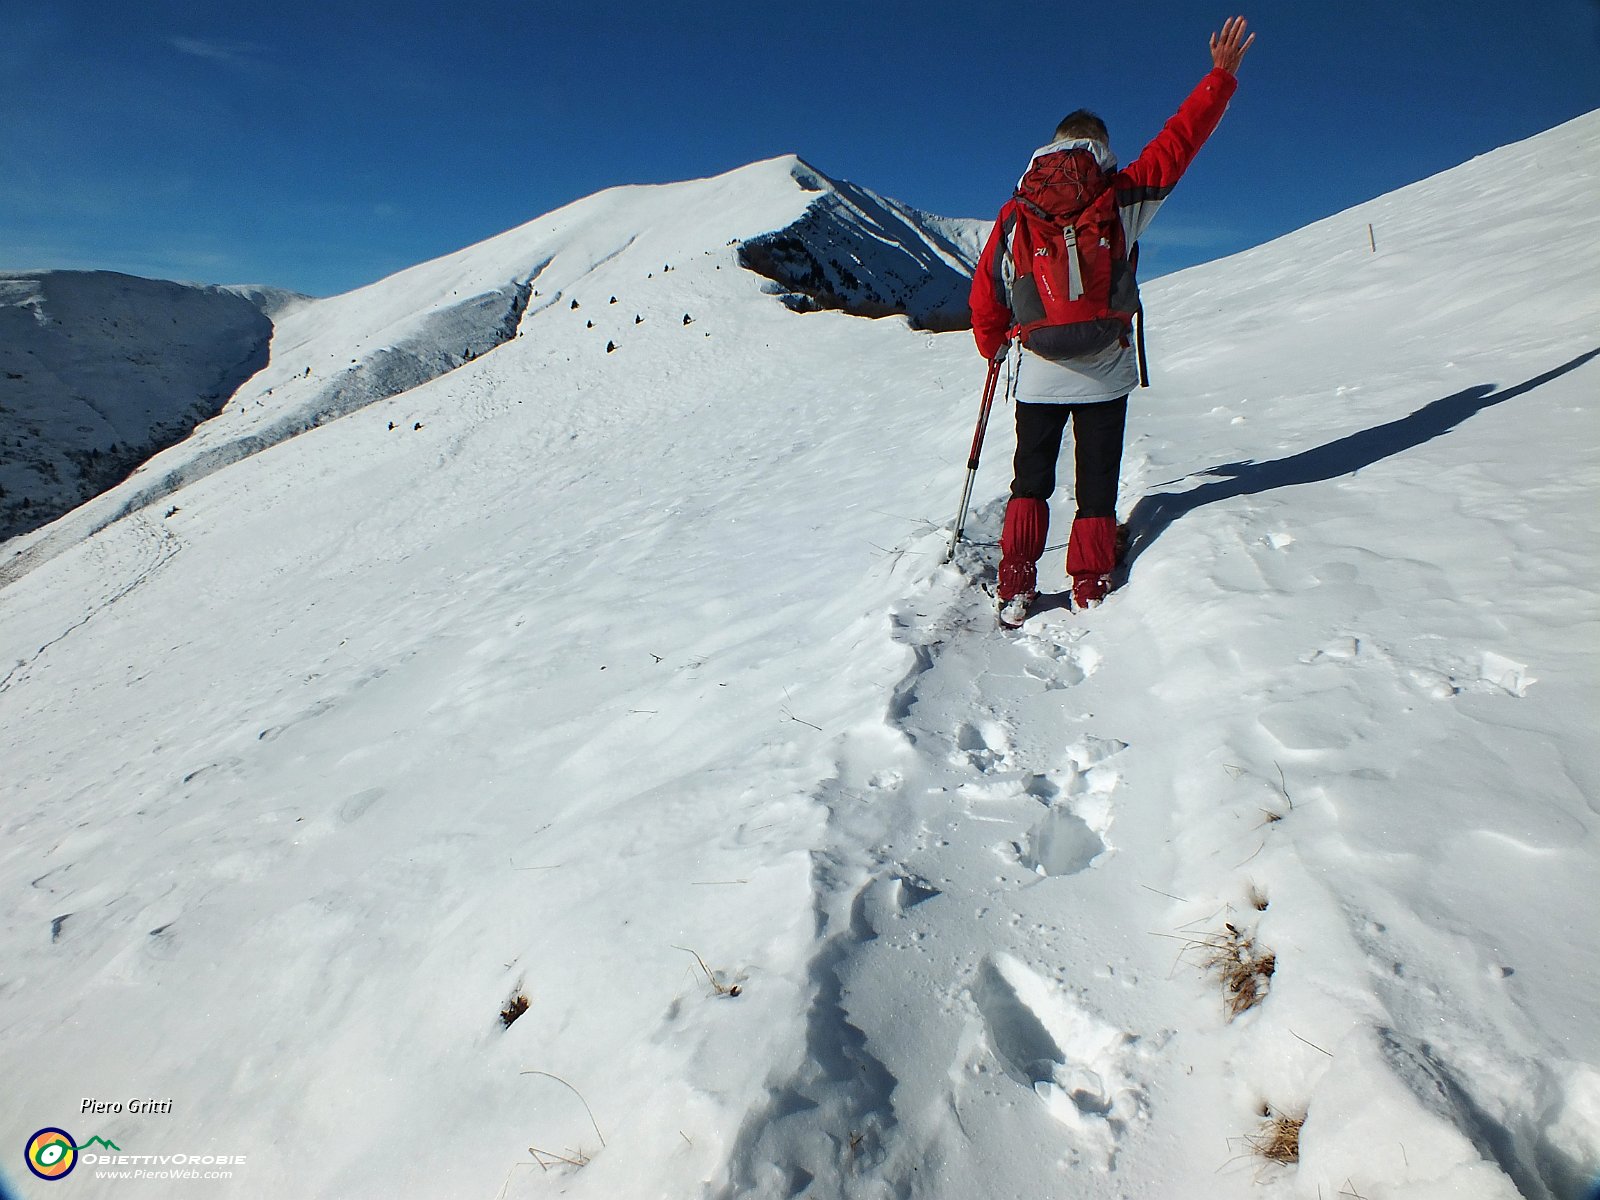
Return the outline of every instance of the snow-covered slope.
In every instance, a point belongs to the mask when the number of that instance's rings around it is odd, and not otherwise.
[[[0,1054],[0,1131],[16,1146],[47,1124],[142,1155],[243,1155],[194,1191],[214,1196],[929,1197],[1583,1198],[1600,1176],[1600,901],[1593,715],[1600,640],[1595,414],[1600,116],[1591,116],[1241,256],[1149,287],[1154,389],[1135,396],[1122,489],[1137,549],[1125,586],[1087,616],[1048,605],[1016,639],[997,636],[978,580],[991,571],[1009,447],[1002,407],[980,473],[973,544],[941,566],[983,371],[969,338],[829,312],[793,314],[738,265],[738,244],[806,212],[791,159],[693,185],[602,194],[493,242],[284,319],[269,367],[163,472],[318,405],[330,380],[495,288],[528,287],[517,337],[424,384],[189,479],[165,520],[144,509],[69,540],[0,592]],[[1249,940],[1259,1002],[1233,1018],[1206,959]],[[1264,1111],[1302,1120],[1297,1167],[1256,1158]],[[171,1182],[98,1179],[86,1150],[71,1184],[84,1196],[169,1195]],[[1043,576],[1062,587],[1059,543]]]
[[[831,307],[873,316],[906,314],[915,325],[948,329],[964,326],[966,277],[977,254],[980,223],[933,217],[848,183],[832,181],[794,156],[784,156],[703,181],[603,191],[466,250],[434,260],[345,295],[297,306],[277,317],[270,363],[234,395],[223,411],[183,444],[145,464],[135,477],[45,533],[13,543],[0,570],[0,586],[116,519],[166,499],[184,485],[293,436],[452,371],[521,334],[559,340],[588,329],[587,343],[626,345],[636,320],[683,322],[670,275],[686,253],[732,273],[722,292],[745,297],[764,285],[794,307]],[[821,258],[835,264],[814,277],[782,266]],[[166,348],[137,345],[133,357],[155,361]],[[778,279],[760,286],[736,262]],[[854,273],[838,279],[839,257],[848,258]],[[232,345],[219,333],[211,354]]]
[[[136,464],[188,436],[197,423],[216,414],[233,390],[267,363],[272,316],[299,299],[278,289],[205,287],[97,271],[42,271],[0,274],[0,492],[0,542],[43,525],[123,479]]]

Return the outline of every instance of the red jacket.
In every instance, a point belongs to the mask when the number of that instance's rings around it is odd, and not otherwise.
[[[1238,84],[1233,74],[1218,68],[1208,72],[1153,141],[1148,144],[1133,163],[1108,175],[1107,187],[1115,190],[1117,206],[1128,246],[1138,239],[1220,120]],[[975,271],[970,297],[974,336],[980,353],[991,360],[1005,343],[1016,323],[1008,301],[1007,280],[1010,274],[1010,239],[1015,220],[1012,200],[1001,210]],[[1104,145],[1085,142],[1103,160],[1115,165]],[[1034,157],[1073,145],[1069,142],[1059,142],[1036,150]]]

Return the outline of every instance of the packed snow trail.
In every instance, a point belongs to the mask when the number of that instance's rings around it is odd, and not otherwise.
[[[1062,1168],[1110,1171],[1124,1137],[1143,1122],[1146,1107],[1133,1064],[1159,1050],[1160,1036],[1141,1042],[1126,1029],[1125,999],[1096,995],[1098,978],[1119,993],[1151,965],[1141,946],[1101,953],[1091,931],[1067,917],[1072,893],[1053,885],[1110,864],[1119,779],[1113,762],[1125,745],[1087,732],[1088,717],[1062,710],[1063,697],[1091,677],[1098,662],[1077,628],[1045,626],[1012,639],[995,635],[988,601],[966,578],[951,571],[940,586],[894,616],[896,639],[913,650],[913,667],[895,691],[887,725],[862,727],[846,739],[838,776],[820,795],[831,811],[829,842],[814,854],[820,950],[800,1072],[774,1083],[770,1105],[753,1112],[725,1195],[779,1194],[826,1168],[821,1194],[901,1196],[991,1194],[997,1177],[1031,1175],[1030,1187],[1049,1187]],[[991,504],[974,525],[995,536],[999,508]],[[1044,1147],[1027,1166],[1014,1161],[1018,1144]]]

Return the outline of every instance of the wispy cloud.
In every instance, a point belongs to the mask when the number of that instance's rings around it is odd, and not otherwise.
[[[176,36],[168,39],[168,44],[183,54],[211,61],[237,66],[249,65],[257,49],[249,44],[183,36]]]
[[[1185,221],[1181,219],[1163,221],[1158,219],[1141,240],[1153,246],[1204,250],[1238,243],[1245,236],[1242,231],[1224,224]]]
[[[9,243],[0,241],[0,262],[5,270],[96,270],[113,271],[150,278],[213,283],[239,276],[242,269],[235,255],[204,249],[191,250],[164,244],[158,248],[137,248],[130,251],[106,250],[98,253],[94,248],[63,241]]]

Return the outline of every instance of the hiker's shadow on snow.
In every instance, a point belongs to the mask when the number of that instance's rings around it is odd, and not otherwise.
[[[1355,433],[1288,457],[1262,462],[1246,461],[1217,465],[1196,474],[1224,477],[1184,491],[1150,494],[1139,499],[1128,518],[1130,542],[1122,569],[1125,576],[1139,556],[1174,522],[1196,509],[1212,503],[1286,487],[1330,480],[1349,474],[1437,438],[1484,409],[1515,399],[1581,366],[1600,355],[1599,347],[1525,382],[1500,391],[1490,384],[1479,385],[1434,401],[1403,418]]]

